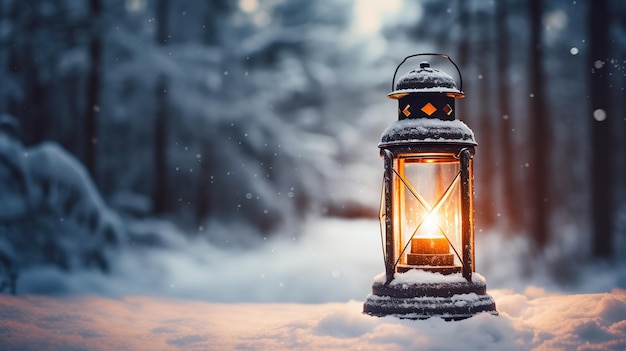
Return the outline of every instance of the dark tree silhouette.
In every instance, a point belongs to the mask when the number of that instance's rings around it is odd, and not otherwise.
[[[216,168],[216,141],[210,135],[202,134],[199,141],[201,153],[196,192],[197,200],[195,211],[195,219],[197,224],[201,224],[205,218],[213,212],[213,203],[215,198],[214,191],[214,183],[211,179],[212,174]],[[218,47],[220,43],[219,27],[220,19],[226,17],[227,13],[231,10],[227,1],[219,0],[221,1],[214,1],[207,5],[202,40],[203,44],[209,46]],[[210,124],[206,119],[214,116],[206,116],[200,123],[204,130],[211,130]]]
[[[154,130],[154,181],[152,198],[153,202],[153,211],[156,213],[162,213],[166,211],[168,207],[168,167],[167,142],[168,120],[168,85],[167,78],[164,73],[160,73],[157,79],[155,90],[157,105]],[[157,24],[156,38],[159,46],[166,46],[168,43],[168,14],[169,0],[158,0],[156,12]]]
[[[500,154],[500,169],[502,176],[501,184],[502,188],[504,217],[508,219],[508,228],[514,231],[520,229],[523,221],[521,217],[522,211],[519,210],[516,188],[517,184],[515,173],[515,160],[513,152],[513,143],[512,126],[510,106],[508,70],[510,57],[509,56],[510,49],[509,36],[507,21],[508,16],[507,11],[508,2],[502,1],[496,2],[495,24],[497,55],[496,62],[498,101],[498,109],[501,119],[499,122],[499,144],[501,149]]]
[[[85,112],[85,120],[84,141],[85,153],[84,162],[93,179],[97,181],[97,154],[98,132],[98,114],[100,109],[99,102],[101,78],[101,68],[102,42],[100,34],[101,28],[100,21],[102,9],[102,5],[100,0],[91,0],[90,5],[91,15],[95,24],[95,29],[92,29],[88,50],[90,63],[91,65],[87,80]]]
[[[536,245],[543,248],[549,239],[549,201],[550,197],[548,184],[549,180],[549,169],[550,150],[549,139],[551,132],[548,108],[545,99],[545,93],[544,88],[546,84],[544,71],[543,58],[542,26],[543,0],[531,0],[528,2],[530,21],[530,73],[529,77],[530,95],[530,130],[532,143],[531,147],[530,176],[529,188],[531,217],[531,234]]]
[[[477,181],[480,193],[476,193],[476,208],[477,212],[476,221],[480,228],[488,228],[494,225],[495,219],[494,193],[496,189],[494,185],[496,178],[495,172],[497,159],[494,140],[496,136],[493,126],[494,122],[491,100],[491,78],[494,73],[490,59],[493,55],[480,55],[476,62],[477,69],[479,74],[477,94],[479,98],[477,122],[477,136],[480,148],[480,177]],[[493,31],[492,24],[492,12],[488,9],[484,9],[476,13],[476,21],[482,24],[474,29],[478,32],[477,51],[481,53],[492,52],[490,36]]]
[[[610,104],[608,90],[609,84],[608,67],[603,67],[610,56],[608,0],[597,0],[588,8],[589,34],[589,48],[588,63],[590,71],[589,80],[589,98],[590,114],[595,117],[589,119],[591,124],[591,162],[592,222],[593,234],[592,251],[594,256],[600,258],[610,258],[612,253],[613,209],[612,202],[613,182],[612,175],[613,169],[612,165],[614,156],[611,125],[609,120],[603,120],[602,112],[610,118]]]
[[[462,69],[468,65],[469,59],[469,42],[468,38],[464,34],[458,42],[458,53],[457,55],[458,63],[461,68]],[[458,0],[458,6],[459,18],[458,16],[459,25],[463,33],[468,33],[466,31],[470,24],[469,17],[467,6],[468,1],[462,0]]]

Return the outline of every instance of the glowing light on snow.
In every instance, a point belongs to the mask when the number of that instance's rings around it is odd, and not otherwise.
[[[566,13],[562,10],[556,10],[545,15],[543,19],[543,23],[545,28],[546,39],[550,42],[556,39],[563,30],[567,27],[568,21],[568,17]]]
[[[499,317],[483,314],[461,322],[446,322],[439,318],[409,322],[395,318],[374,318],[361,313],[362,305],[360,301],[338,302],[320,304],[266,303],[262,304],[234,303],[225,304],[184,299],[170,299],[145,296],[128,296],[117,299],[81,296],[69,298],[56,298],[40,296],[0,296],[0,309],[11,313],[0,317],[3,328],[3,344],[6,349],[34,350],[49,349],[74,349],[105,350],[109,344],[117,349],[138,350],[209,349],[220,350],[243,349],[298,349],[305,345],[310,349],[324,350],[329,349],[406,350],[425,349],[452,350],[568,350],[577,348],[588,350],[622,350],[624,345],[624,322],[626,307],[626,292],[620,288],[608,293],[580,294],[547,294],[543,288],[530,286],[522,293],[515,293],[510,290],[491,290],[501,313]],[[285,290],[290,285],[280,281],[276,286]]]
[[[256,11],[257,10],[259,5],[257,0],[240,0],[238,5],[241,10],[247,13],[251,13]]]
[[[606,111],[602,109],[597,109],[593,112],[593,116],[595,120],[600,121],[604,121],[606,118]]]
[[[573,55],[577,55],[579,53],[579,49],[576,47],[572,47],[570,50],[570,54]]]
[[[373,34],[381,29],[384,16],[391,15],[398,13],[402,8],[403,0],[390,0],[383,2],[367,0],[356,0],[354,4],[354,24],[356,31],[362,34]]]
[[[125,4],[127,11],[132,12],[137,12],[145,9],[146,5],[146,0],[126,0]]]
[[[258,27],[263,27],[268,25],[271,21],[271,17],[268,11],[276,4],[271,4],[266,3],[262,7],[258,0],[239,0],[238,5],[239,9],[244,13],[248,15],[254,25]]]
[[[568,18],[566,13],[562,10],[556,10],[546,15],[543,20],[546,29],[552,29],[559,30],[563,29],[567,26]]]

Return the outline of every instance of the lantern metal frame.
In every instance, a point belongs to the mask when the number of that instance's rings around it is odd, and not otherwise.
[[[394,315],[403,318],[419,319],[440,316],[447,320],[455,320],[467,318],[481,312],[497,314],[494,301],[486,292],[486,283],[480,275],[475,275],[474,254],[473,161],[476,144],[472,131],[464,124],[455,118],[455,99],[464,97],[461,72],[456,64],[446,55],[427,53],[407,56],[397,67],[392,82],[392,91],[387,97],[399,100],[398,120],[392,123],[383,134],[379,146],[384,165],[380,218],[381,224],[381,238],[385,269],[384,278],[376,280],[364,304],[364,313],[376,316]],[[455,246],[440,224],[436,224],[443,237],[458,259],[460,265],[438,264],[432,265],[402,263],[409,245],[428,216],[439,209],[440,204],[454,191],[455,184],[459,185],[460,207],[460,248]],[[458,172],[442,194],[431,204],[424,200],[403,174],[405,163],[419,162],[436,163],[443,160],[458,165]],[[431,68],[427,62],[421,62],[419,71],[412,71],[403,76],[396,86],[396,75],[401,65],[410,58],[424,55],[437,56],[450,60],[458,72],[461,89],[457,89],[454,80],[444,72]],[[403,196],[412,196],[426,212],[408,238],[403,233],[401,204]],[[432,274],[442,274],[448,276],[439,282],[430,281],[406,281],[398,276],[416,269]],[[416,112],[414,106],[425,106]]]
[[[458,146],[430,148],[426,156],[421,156],[425,153],[400,151],[387,147],[381,147],[381,155],[384,159],[383,203],[381,205],[381,223],[384,219],[385,227],[384,249],[386,281],[388,284],[393,278],[395,272],[401,272],[414,268],[409,265],[401,265],[400,260],[407,249],[409,244],[424,221],[420,222],[408,240],[402,240],[405,244],[400,252],[396,254],[398,242],[394,220],[395,209],[393,198],[395,191],[394,184],[402,183],[413,197],[425,207],[429,214],[435,211],[450,192],[457,177],[460,177],[461,199],[461,255],[457,250],[446,233],[442,230],[443,236],[449,244],[461,263],[462,276],[470,282],[474,266],[474,256],[473,249],[474,245],[473,218],[472,214],[473,210],[472,196],[473,188],[471,178],[472,171],[470,165],[474,152],[473,147],[458,145]],[[425,157],[431,160],[438,157],[459,159],[459,173],[434,205],[430,206],[414,191],[409,183],[394,167],[395,160],[406,157],[410,159]],[[456,267],[422,267],[422,269],[445,274],[456,273]],[[446,152],[433,152],[434,149],[441,150],[451,149],[459,152],[452,153]],[[394,177],[400,181],[393,181]]]

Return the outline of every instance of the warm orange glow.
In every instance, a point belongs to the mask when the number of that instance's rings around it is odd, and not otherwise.
[[[423,255],[420,245],[413,246],[414,239],[425,239],[444,240],[447,248],[445,255],[445,261],[444,265],[454,265],[454,257],[448,256],[448,252],[459,251],[461,246],[460,162],[453,154],[413,154],[397,160],[396,166],[398,171],[396,187],[396,208],[394,222],[397,229],[396,252],[396,258],[400,264],[406,264],[431,265],[426,263],[420,263],[432,259]],[[431,258],[439,261],[444,256]],[[410,257],[405,257],[410,253]]]
[[[439,221],[437,217],[441,217],[434,213],[430,213],[426,215],[423,221],[422,227],[416,236],[423,237],[443,237],[443,236],[439,227],[440,226]]]
[[[338,303],[319,304],[267,303],[260,304],[242,303],[213,303],[200,301],[140,296],[121,297],[116,299],[84,296],[59,298],[43,296],[31,296],[17,297],[0,295],[0,311],[11,311],[0,316],[1,333],[0,342],[2,350],[93,350],[97,351],[118,350],[190,350],[279,349],[295,349],[299,347],[280,343],[281,338],[286,340],[299,333],[284,329],[288,326],[302,321],[302,316],[312,316],[311,321],[317,322],[338,311],[355,311],[354,320],[361,318],[369,322],[369,317],[360,315],[359,308]],[[320,344],[319,349],[329,349],[328,345]],[[309,329],[319,332],[313,324]]]
[[[375,349],[384,350],[418,349],[422,345],[441,345],[441,350],[476,349],[502,349],[511,348],[545,350],[555,349],[555,345],[583,345],[596,350],[615,350],[625,338],[623,312],[626,308],[626,292],[619,288],[603,293],[567,295],[530,286],[521,293],[514,293],[511,289],[490,290],[501,314],[497,317],[484,315],[461,322],[448,322],[438,319],[410,322],[393,318],[375,318],[361,313],[362,303],[357,301],[326,303],[218,303],[188,300],[137,296],[114,298],[96,297],[0,296],[1,349],[11,350],[228,350],[245,349],[268,350],[306,349],[329,350]],[[483,337],[486,331],[497,334],[495,340]],[[588,332],[581,336],[581,330]]]

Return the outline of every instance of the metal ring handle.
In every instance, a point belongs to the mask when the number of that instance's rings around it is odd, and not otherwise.
[[[404,58],[400,64],[397,67],[395,71],[392,79],[391,90],[393,92],[395,88],[394,86],[397,73],[400,67],[404,62],[410,58],[416,57],[419,56],[437,56],[448,59],[453,65],[456,69],[459,75],[460,85],[459,89],[462,93],[463,82],[461,72],[457,65],[456,64],[448,55],[436,53],[419,53],[421,54],[416,54],[410,55]]]

